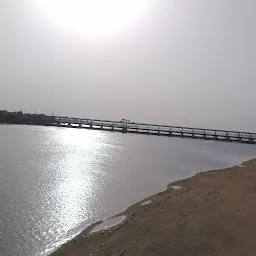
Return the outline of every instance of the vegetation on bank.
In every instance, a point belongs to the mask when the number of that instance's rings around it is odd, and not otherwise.
[[[49,116],[42,114],[36,114],[24,113],[21,111],[10,112],[5,110],[0,110],[0,123],[15,124],[20,124],[39,125],[46,125],[51,124],[54,120],[54,116]]]

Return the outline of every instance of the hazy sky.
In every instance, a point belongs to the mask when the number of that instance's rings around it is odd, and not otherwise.
[[[168,124],[256,131],[255,107],[256,87],[256,14],[256,0],[147,0],[147,8],[134,22],[115,32],[94,37],[73,31],[55,22],[46,13],[39,10],[35,0],[0,0],[0,7],[0,109],[17,110],[21,109],[25,111],[61,115],[109,119],[127,118],[136,121]]]

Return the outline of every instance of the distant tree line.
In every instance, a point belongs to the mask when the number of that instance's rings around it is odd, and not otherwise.
[[[15,124],[20,124],[39,125],[46,125],[51,124],[54,120],[54,116],[49,116],[42,114],[36,114],[24,113],[21,111],[10,112],[5,110],[0,110],[0,123]]]

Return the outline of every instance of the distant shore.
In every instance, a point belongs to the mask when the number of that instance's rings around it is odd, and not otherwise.
[[[256,159],[244,163],[240,166],[214,171],[200,173],[191,178],[172,183],[168,186],[167,190],[144,200],[130,207],[125,211],[115,216],[125,215],[126,219],[120,224],[112,228],[89,234],[92,229],[100,223],[99,222],[88,228],[75,238],[58,249],[52,256],[80,256],[84,255],[101,256],[134,256],[173,255],[178,256],[191,255],[222,255],[227,256],[254,255],[256,248]]]
[[[55,117],[53,116],[49,116],[42,114],[36,114],[24,113],[21,111],[10,112],[6,110],[0,110],[0,124],[16,124],[35,125],[49,125],[53,122]]]

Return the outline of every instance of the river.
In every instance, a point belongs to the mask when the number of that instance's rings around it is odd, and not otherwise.
[[[217,169],[239,164],[256,156],[256,146],[232,143],[152,136],[115,133],[99,131],[66,128],[12,125],[0,125],[0,256],[29,256],[48,255],[51,251],[95,221],[103,219],[123,210],[132,204],[148,196],[165,189],[166,185],[170,182],[189,177],[200,171],[212,169]]]

